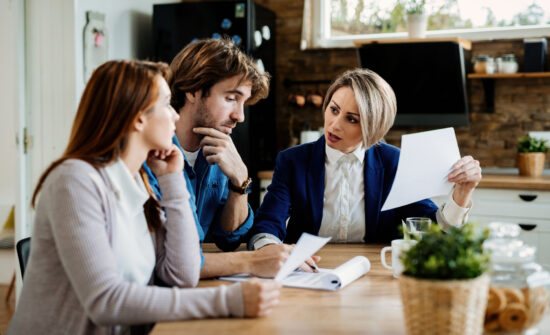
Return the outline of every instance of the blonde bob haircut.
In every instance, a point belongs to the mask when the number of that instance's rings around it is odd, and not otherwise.
[[[325,111],[334,94],[339,88],[346,87],[350,87],[354,93],[360,116],[360,122],[363,140],[363,146],[368,149],[381,140],[393,125],[396,113],[396,97],[390,85],[376,73],[370,70],[357,68],[357,69],[347,71],[338,77],[329,88],[325,96],[323,104],[323,111]]]

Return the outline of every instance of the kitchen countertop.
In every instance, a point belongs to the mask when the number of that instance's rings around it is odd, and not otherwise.
[[[519,176],[516,168],[498,169],[500,168],[485,168],[482,170],[483,176],[478,188],[489,188],[510,189],[527,190],[550,191],[550,170],[543,170],[543,176],[539,177],[531,177]],[[258,179],[272,179],[273,175],[273,171],[258,171]]]
[[[524,190],[543,191],[550,191],[550,175],[544,175],[540,177],[528,177],[516,175],[490,174],[484,174],[478,188],[487,188],[510,189]]]
[[[482,168],[482,172],[483,174],[492,175],[519,175],[519,172],[517,168]],[[543,172],[543,176],[550,176],[550,169],[544,169]]]

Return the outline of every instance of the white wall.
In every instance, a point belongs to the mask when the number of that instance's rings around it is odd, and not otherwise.
[[[86,11],[90,10],[100,12],[106,15],[106,36],[109,47],[108,59],[148,57],[151,35],[152,4],[167,1],[141,0],[120,0],[116,1],[102,0],[26,0],[26,9],[27,95],[27,112],[34,143],[29,161],[30,168],[27,192],[31,192],[42,171],[55,159],[60,156],[66,146],[80,97],[85,85],[83,71],[83,30],[86,24]]]
[[[21,191],[20,204],[28,205],[30,195],[39,176],[52,161],[61,155],[67,143],[79,99],[85,84],[83,80],[83,30],[86,23],[86,11],[93,10],[106,14],[109,48],[109,58],[142,58],[147,56],[151,38],[152,4],[173,1],[141,0],[0,0],[0,41],[3,50],[0,54],[2,73],[0,80],[0,157],[4,158],[0,168],[0,224],[4,213],[15,202],[13,195]],[[17,152],[14,123],[20,124],[25,119],[33,144],[25,160],[27,169],[22,184],[26,183],[26,187],[21,187],[17,181]],[[33,213],[26,208],[22,208],[28,215],[17,215],[26,222],[20,224],[20,237],[30,234]]]
[[[151,33],[152,5],[158,3],[175,2],[155,0],[120,0],[116,1],[104,0],[26,0],[26,35],[27,61],[26,68],[28,85],[26,99],[29,128],[34,143],[29,172],[26,177],[28,184],[27,193],[31,190],[41,172],[50,162],[61,154],[66,144],[78,102],[85,84],[83,78],[83,29],[86,23],[86,11],[93,10],[106,14],[109,48],[109,59],[147,58],[151,43]],[[18,86],[24,79],[18,64],[18,42],[24,35],[18,28],[24,23],[16,21],[22,9],[22,0],[0,0],[0,44],[2,48],[0,55],[0,64],[2,71],[0,78],[0,156],[3,162],[0,166],[0,224],[14,202],[17,189],[16,156],[16,123],[20,107]]]
[[[83,30],[86,23],[86,11],[96,11],[106,15],[106,24],[107,28],[106,36],[108,40],[109,49],[108,56],[109,59],[144,59],[150,57],[149,53],[152,45],[152,22],[153,4],[180,2],[175,0],[120,0],[116,1],[104,0],[75,0],[75,23],[77,40],[76,45],[77,91],[80,95],[85,85],[83,71],[83,52],[82,48],[83,42]]]
[[[96,11],[106,15],[106,36],[109,48],[108,59],[128,58],[142,58],[147,56],[151,37],[151,20],[153,3],[161,1],[145,0],[120,0],[116,1],[104,0],[27,0],[27,25],[28,29],[27,40],[33,41],[27,49],[28,68],[31,74],[27,76],[29,84],[29,114],[33,124],[32,131],[35,144],[31,158],[31,183],[34,184],[43,170],[51,161],[60,156],[66,146],[80,97],[85,85],[83,70],[83,30],[86,24],[86,11]]]
[[[33,153],[27,178],[30,191],[41,172],[50,162],[61,154],[66,144],[79,99],[85,85],[83,77],[83,29],[86,23],[86,11],[93,10],[106,14],[109,49],[109,59],[121,59],[146,58],[151,45],[152,4],[174,2],[178,1],[144,0],[120,0],[116,1],[104,0],[26,0],[26,27],[28,40],[24,43],[27,49],[27,95],[26,100],[30,134],[33,136]],[[3,162],[0,166],[0,224],[14,202],[17,189],[16,157],[16,122],[20,107],[18,97],[18,86],[24,79],[18,64],[18,39],[24,35],[17,29],[22,22],[17,22],[17,10],[21,11],[23,0],[0,0],[0,44],[3,50],[0,54],[0,64],[2,71],[0,78],[0,156]]]
[[[16,34],[15,28],[16,4],[16,0],[0,0],[0,44],[2,47],[2,52],[0,52],[0,63],[2,74],[0,78],[0,155],[2,162],[0,165],[0,229],[10,207],[15,204],[16,184],[16,145],[15,141],[16,135],[15,116],[18,109],[17,87]]]

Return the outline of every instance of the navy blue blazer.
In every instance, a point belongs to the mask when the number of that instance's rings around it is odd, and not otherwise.
[[[277,237],[286,243],[295,243],[304,231],[317,236],[321,224],[323,209],[325,170],[325,139],[323,135],[318,141],[290,148],[279,153],[271,185],[255,217],[254,225],[249,233],[251,237],[259,233],[269,233]],[[378,143],[365,152],[364,170],[365,214],[366,233],[363,240],[368,243],[377,243],[388,242],[402,235],[397,228],[401,225],[401,220],[413,216],[429,217],[435,222],[435,214],[438,208],[431,200],[427,199],[395,209],[381,212],[381,208],[388,195],[396,173],[400,150],[393,146],[383,143]],[[286,220],[290,217],[287,227],[285,227]]]

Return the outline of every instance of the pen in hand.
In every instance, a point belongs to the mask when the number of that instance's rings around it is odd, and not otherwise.
[[[320,272],[319,269],[316,264],[321,260],[321,256],[311,256],[311,258],[309,258],[301,264],[298,268],[299,271],[310,272],[316,273]]]
[[[316,264],[322,259],[320,258],[322,257],[314,255],[316,256],[312,256],[307,260],[305,262],[310,268],[313,272],[318,273],[319,271],[319,269]]]
[[[307,262],[303,262],[305,263],[303,264],[294,271],[309,272],[317,273],[319,272],[319,268],[314,264],[316,263],[311,264]]]

